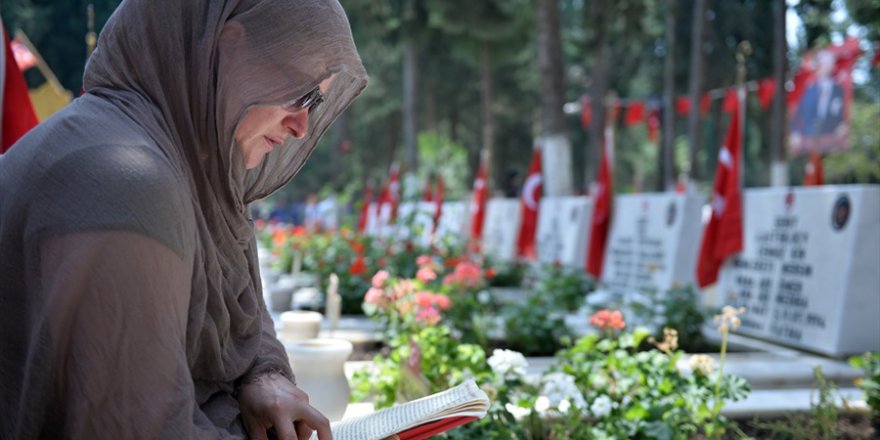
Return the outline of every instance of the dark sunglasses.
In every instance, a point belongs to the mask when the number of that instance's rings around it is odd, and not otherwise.
[[[324,102],[324,96],[318,87],[317,87],[290,104],[283,106],[287,110],[294,111],[300,109],[308,108],[309,113],[313,112],[318,105]]]

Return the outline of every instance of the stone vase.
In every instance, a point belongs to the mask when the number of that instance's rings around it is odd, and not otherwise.
[[[284,342],[290,360],[292,369],[296,377],[297,386],[308,394],[310,403],[332,421],[340,421],[345,413],[350,395],[350,390],[347,378],[344,371],[344,365],[353,351],[353,345],[348,340],[338,339],[321,338],[308,340]]]
[[[278,337],[283,341],[299,341],[317,338],[320,331],[323,315],[319,312],[299,310],[282,312],[280,316],[282,325]]]

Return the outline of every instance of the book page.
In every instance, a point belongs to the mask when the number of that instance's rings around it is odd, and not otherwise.
[[[472,379],[448,390],[366,415],[331,424],[334,440],[381,440],[413,427],[452,416],[470,416],[480,418],[484,417],[490,405],[488,397],[476,384]],[[313,433],[310,440],[317,440],[317,434]]]

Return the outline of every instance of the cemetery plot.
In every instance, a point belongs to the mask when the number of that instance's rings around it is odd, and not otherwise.
[[[540,206],[536,237],[538,261],[545,263],[558,263],[570,266],[581,267],[585,266],[593,203],[588,197],[545,197],[540,202]]]
[[[602,275],[602,281],[606,289],[619,294],[645,290],[663,291],[676,286],[693,284],[695,277],[695,264],[702,232],[701,211],[703,197],[693,194],[654,193],[648,194],[620,195],[614,198],[614,211],[611,230],[606,247]]]
[[[486,255],[502,261],[513,261],[516,257],[516,244],[521,218],[520,199],[504,199],[496,198],[490,199],[487,203],[483,234],[483,251]]]
[[[747,307],[739,332],[835,356],[880,350],[880,265],[877,252],[880,247],[880,187],[873,185],[849,185],[812,188],[748,190],[744,199],[744,251],[722,268],[719,287],[726,303]]]

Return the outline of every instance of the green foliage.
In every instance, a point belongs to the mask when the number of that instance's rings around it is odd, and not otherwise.
[[[814,439],[831,440],[839,437],[837,422],[838,418],[838,409],[836,403],[838,396],[836,385],[827,379],[820,367],[816,366],[813,371],[815,383],[818,393],[818,401],[811,403],[811,409],[809,413],[801,413],[788,415],[782,420],[764,422],[754,419],[750,424],[755,428],[767,431],[764,438],[779,439],[810,440]]]
[[[866,401],[874,413],[874,417],[880,419],[880,353],[875,353],[867,352],[862,355],[851,357],[848,361],[853,368],[862,369],[865,377],[858,379],[857,384],[864,392],[866,396]]]
[[[595,279],[584,272],[582,268],[552,264],[545,264],[535,269],[535,275],[536,281],[533,287],[534,295],[542,297],[552,305],[566,311],[574,311],[583,306],[586,295],[596,289]]]
[[[521,303],[509,305],[501,309],[501,315],[504,319],[505,343],[508,348],[518,351],[530,356],[547,356],[553,354],[563,347],[562,341],[573,336],[566,324],[559,304],[540,295],[533,295]]]
[[[632,332],[606,338],[594,333],[579,339],[572,347],[557,354],[557,364],[544,378],[546,384],[542,392],[548,396],[550,417],[544,417],[547,432],[569,434],[559,438],[646,438],[687,439],[699,432],[710,433],[726,426],[730,423],[722,417],[716,419],[709,408],[714,398],[713,389],[717,380],[721,382],[719,399],[735,401],[743,399],[749,392],[748,384],[739,377],[720,374],[711,359],[702,355],[693,356],[699,360],[683,359],[685,353],[667,345],[665,351],[657,349],[642,351],[638,349],[647,339],[650,332],[644,328],[637,328]],[[572,380],[576,388],[558,386]],[[576,423],[586,418],[588,423]]]
[[[856,102],[852,103],[849,150],[842,152],[830,154],[823,160],[825,183],[880,183],[880,128],[877,123],[880,119],[880,105]],[[804,170],[802,165],[798,170]],[[805,161],[806,157],[800,160]]]
[[[616,309],[622,311],[628,325],[647,327],[658,340],[662,335],[663,328],[672,328],[678,332],[682,348],[689,352],[701,352],[708,348],[702,335],[701,328],[708,315],[699,306],[697,290],[692,286],[679,286],[662,292],[648,290],[621,295],[605,291],[589,296],[587,302],[590,309],[595,312],[601,309]]]

